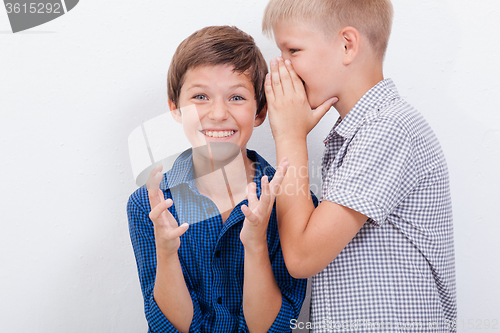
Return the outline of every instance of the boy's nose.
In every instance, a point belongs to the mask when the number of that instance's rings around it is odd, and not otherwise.
[[[210,119],[217,120],[217,121],[226,120],[229,116],[229,114],[227,106],[223,101],[214,101],[214,102],[211,106],[209,114]]]

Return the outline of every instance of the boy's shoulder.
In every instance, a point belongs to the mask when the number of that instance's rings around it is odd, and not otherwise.
[[[419,172],[424,173],[430,169],[439,166],[441,170],[446,170],[446,163],[442,148],[434,131],[421,112],[400,96],[394,84],[390,81],[386,87],[385,94],[382,94],[375,106],[367,110],[356,133],[354,141],[361,145],[365,145],[371,142],[377,142],[378,152],[366,151],[367,157],[392,151],[411,160]]]
[[[149,201],[148,192],[145,184],[134,191],[129,197],[127,205],[127,208],[130,212],[133,208],[141,210],[149,213],[150,209],[150,205]]]
[[[399,135],[405,138],[414,145],[416,144],[421,145],[435,145],[437,139],[430,125],[420,111],[400,96],[398,96],[382,107],[372,110],[367,116],[367,127],[382,132],[381,135],[395,136]]]
[[[353,114],[351,118],[360,118],[358,127],[362,130],[373,130],[389,132],[400,131],[405,133],[411,138],[432,132],[429,125],[421,113],[414,107],[404,99],[400,95],[394,83],[391,79],[385,79],[372,88],[358,103],[354,109],[357,114]],[[349,120],[354,122],[353,119]]]

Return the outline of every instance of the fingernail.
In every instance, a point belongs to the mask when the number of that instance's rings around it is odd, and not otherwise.
[[[271,74],[269,73],[267,74],[266,75],[266,80],[270,80],[271,78]]]
[[[276,59],[272,59],[271,61],[271,65],[277,65],[278,63]]]
[[[278,61],[282,61],[283,60],[282,57],[278,56],[277,59]]]
[[[292,64],[291,63],[291,61],[287,59],[286,61],[285,59],[285,64],[288,65]]]

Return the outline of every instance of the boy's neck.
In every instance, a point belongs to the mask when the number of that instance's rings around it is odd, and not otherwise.
[[[375,68],[371,67],[371,71],[362,70],[358,73],[352,73],[344,84],[342,93],[338,95],[339,101],[334,105],[343,120],[356,104],[367,92],[384,79],[382,68],[382,66]]]
[[[195,176],[195,183],[199,192],[212,200],[218,207],[221,213],[232,210],[232,208],[247,197],[247,187],[248,183],[252,182],[254,177],[254,170],[251,160],[247,157],[246,148],[241,150],[237,157],[226,163],[219,161],[217,164],[225,166],[218,170],[212,171],[212,161],[203,156],[193,154],[193,161]],[[213,172],[207,173],[207,170]]]

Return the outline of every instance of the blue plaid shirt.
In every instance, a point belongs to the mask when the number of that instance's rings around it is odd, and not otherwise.
[[[246,199],[238,203],[224,224],[214,202],[199,192],[195,185],[191,150],[186,150],[176,161],[171,170],[165,173],[161,186],[166,199],[171,198],[175,203],[169,210],[179,223],[189,222],[190,227],[181,238],[181,244],[178,253],[185,280],[193,302],[194,313],[189,332],[248,332],[242,306],[244,273],[244,248],[239,238],[244,219],[241,209],[241,204],[248,204]],[[150,206],[146,189],[144,185],[131,195],[127,207],[131,239],[135,254],[145,307],[145,313],[149,326],[149,332],[178,332],[160,310],[153,297],[156,271],[156,255],[153,223],[149,218]],[[290,320],[298,317],[306,291],[306,280],[293,279],[286,269],[279,241],[275,208],[274,206],[269,223],[267,240],[270,260],[275,277],[282,294],[282,305],[279,313],[268,332],[291,332]],[[254,151],[248,150],[247,155],[253,163],[258,197],[261,190],[261,177],[267,175],[271,180],[276,170]],[[316,205],[318,200],[313,196]]]

